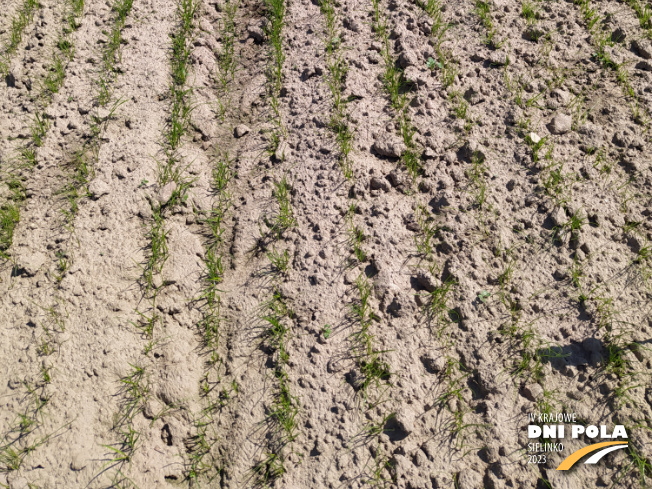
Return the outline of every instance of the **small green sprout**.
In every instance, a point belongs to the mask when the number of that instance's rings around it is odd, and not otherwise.
[[[429,57],[426,63],[427,68],[431,70],[434,70],[435,68],[442,69],[443,67],[442,63],[437,61],[431,57]]]
[[[478,298],[482,303],[486,303],[487,299],[491,296],[491,293],[485,290],[483,290],[478,293]]]
[[[331,336],[332,332],[332,328],[331,325],[327,324],[322,328],[322,332],[325,339],[327,339]]]

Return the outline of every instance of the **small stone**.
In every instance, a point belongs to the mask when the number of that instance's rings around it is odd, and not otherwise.
[[[390,187],[386,179],[376,177],[372,177],[370,181],[370,189],[373,190],[382,190],[387,193],[390,189]]]
[[[34,276],[39,270],[47,261],[47,256],[39,251],[35,253],[31,253],[19,259],[20,267],[22,270],[24,275],[29,276]]]
[[[652,64],[650,61],[644,60],[646,61],[641,61],[636,64],[635,67],[636,69],[644,71],[652,71]]]
[[[427,77],[417,67],[413,66],[409,66],[404,70],[403,74],[406,81],[410,83],[422,86],[427,84]]]
[[[442,356],[431,353],[427,353],[421,357],[421,361],[428,372],[434,374],[439,373],[444,371],[446,367],[446,359]]]
[[[143,219],[149,219],[153,216],[151,205],[147,202],[141,206],[141,207],[138,212],[138,215]]]
[[[214,69],[216,61],[214,53],[207,47],[200,46],[192,51],[192,55],[193,63],[203,65],[210,71]]]
[[[240,124],[235,127],[234,131],[234,135],[236,138],[240,138],[244,136],[250,132],[250,128],[244,124]]]
[[[507,54],[501,51],[495,51],[490,54],[489,59],[489,60],[493,65],[497,65],[502,66],[507,64],[508,62],[508,58]]]
[[[16,83],[16,79],[14,74],[10,72],[6,74],[5,80],[8,88],[15,88]]]
[[[571,116],[564,114],[560,114],[555,116],[547,127],[553,135],[554,134],[559,135],[564,134],[570,131],[572,126],[572,120]]]
[[[564,210],[562,207],[558,206],[551,212],[550,217],[554,226],[558,227],[562,227],[568,220],[568,219]]]
[[[316,440],[312,451],[311,454],[318,455],[320,455],[324,453],[326,449],[327,445],[324,443],[323,439],[320,438]]]
[[[345,274],[344,278],[344,282],[346,285],[350,285],[355,283],[358,277],[360,272],[356,270],[350,270]]]
[[[621,27],[617,27],[611,34],[611,40],[614,42],[620,43],[624,41],[626,37],[626,33]]]
[[[438,288],[441,284],[439,280],[435,278],[430,274],[422,270],[419,270],[414,278],[420,287],[424,289],[429,292],[432,292]]]
[[[606,55],[614,64],[619,65],[625,62],[625,57],[623,52],[615,46],[611,46],[607,45],[603,48]]]
[[[365,379],[363,374],[357,369],[353,369],[346,375],[346,379],[349,384],[357,391],[361,389],[364,385]]]
[[[630,144],[631,138],[626,134],[622,131],[616,131],[613,136],[612,138],[612,142],[617,146],[625,148],[629,146]]]
[[[457,156],[455,152],[453,151],[448,151],[444,156],[446,163],[451,164],[455,163],[457,160]]]
[[[555,269],[553,272],[553,276],[555,279],[560,281],[565,279],[569,277],[567,271],[560,269]]]
[[[475,157],[481,162],[485,161],[487,157],[487,151],[485,147],[480,144],[477,140],[473,139],[469,139],[462,148],[463,156],[472,161]]]
[[[534,144],[536,144],[540,142],[541,141],[541,137],[536,134],[537,133],[532,132],[528,134],[530,141]]]
[[[398,427],[401,431],[408,435],[414,431],[415,416],[413,411],[409,410],[404,410],[397,413],[395,420]]]
[[[260,43],[264,41],[265,39],[265,34],[262,28],[258,25],[253,24],[255,25],[249,25],[247,29],[247,33],[249,38],[253,38],[256,42]]]
[[[387,296],[391,296],[399,292],[400,289],[398,287],[394,282],[393,278],[390,272],[386,270],[381,270],[374,278],[374,294],[378,299],[382,301]]]
[[[526,385],[522,390],[522,394],[528,399],[533,402],[536,402],[543,394],[543,388],[538,384],[534,384]]]
[[[387,140],[378,140],[373,143],[372,149],[377,153],[382,156],[397,158],[401,157],[407,149],[406,145],[402,142],[397,140],[393,141]]]
[[[645,39],[635,40],[631,44],[638,53],[638,55],[644,59],[648,60],[652,59],[652,42],[648,40]]]
[[[387,175],[387,179],[394,188],[401,186],[404,182],[404,178],[402,174],[398,171],[397,170],[393,170]]]
[[[171,198],[176,188],[176,182],[169,182],[164,186],[160,189],[157,198],[158,202],[162,205],[165,205]]]
[[[465,91],[464,95],[464,99],[468,101],[472,105],[476,105],[483,102],[485,98],[479,91],[472,88],[470,88]]]
[[[398,61],[399,65],[403,68],[407,68],[411,66],[419,66],[419,57],[415,52],[410,49],[405,49],[399,56]]]
[[[199,25],[201,30],[202,30],[209,33],[213,31],[213,27],[207,19],[201,19]]]
[[[96,200],[105,195],[110,194],[110,188],[108,184],[101,180],[96,179],[88,186],[88,190],[92,197]]]
[[[83,454],[84,453],[82,453],[77,452],[72,454],[70,466],[71,470],[75,471],[79,471],[83,470],[86,466],[85,458]]]
[[[275,159],[280,162],[285,161],[286,156],[289,154],[289,146],[287,142],[285,141],[281,141],[278,145],[276,150],[274,154]]]
[[[458,478],[457,485],[460,489],[484,489],[485,487],[482,474],[472,469],[470,469],[461,471]]]
[[[10,489],[30,489],[31,485],[24,477],[16,477],[10,481],[9,488]]]

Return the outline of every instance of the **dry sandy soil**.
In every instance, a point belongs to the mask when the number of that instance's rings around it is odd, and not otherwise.
[[[644,1],[474,0],[201,0],[4,0],[0,20],[0,111],[0,488],[206,487],[357,488],[366,486],[428,489],[641,487],[652,480],[651,298],[652,230],[650,114],[652,110],[652,7]],[[575,413],[579,424],[625,425],[629,444],[594,465],[579,464],[568,472],[554,470],[568,454],[596,439],[564,440],[564,449],[532,462],[527,435],[528,413]]]

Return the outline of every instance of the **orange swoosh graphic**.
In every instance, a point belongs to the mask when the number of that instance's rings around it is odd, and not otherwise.
[[[577,461],[587,454],[595,451],[605,447],[616,445],[627,445],[627,442],[602,442],[600,443],[592,444],[576,451],[570,455],[558,466],[556,470],[567,470],[571,468]]]

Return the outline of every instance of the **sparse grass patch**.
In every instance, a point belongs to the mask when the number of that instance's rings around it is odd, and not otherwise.
[[[652,38],[651,32],[652,30],[652,6],[648,3],[642,2],[639,0],[626,0],[626,2],[632,9],[635,13],[639,21],[640,27],[646,31],[645,34],[648,38]]]
[[[647,487],[648,479],[652,478],[652,461],[638,450],[636,445],[630,441],[626,449],[626,452],[632,462],[622,471],[626,473],[631,466],[638,471],[639,477],[639,482],[642,487]],[[644,427],[638,427],[639,429],[644,428],[650,429],[646,426]]]
[[[563,172],[563,162],[558,163],[553,162],[546,167],[544,175],[542,179],[542,183],[546,193],[555,203],[557,205],[561,205],[569,199],[567,194],[569,176]]]
[[[263,459],[256,464],[252,469],[258,485],[265,485],[282,475],[286,470],[286,449],[297,438],[299,406],[297,398],[291,393],[286,368],[289,361],[288,343],[290,339],[291,332],[289,324],[295,315],[279,292],[275,290],[270,301],[266,305],[268,313],[261,318],[265,324],[262,340],[271,353],[274,359],[272,370],[275,382],[275,389],[270,407],[268,407],[264,423],[268,430],[268,450]]]
[[[0,258],[9,259],[7,252],[11,245],[13,238],[13,232],[15,227],[19,221],[20,217],[20,213],[18,205],[10,202],[3,205],[0,209]]]
[[[539,18],[539,14],[535,3],[529,0],[525,0],[522,4],[521,15],[526,21],[530,25],[535,24],[538,18]]]
[[[471,412],[462,394],[468,388],[466,384],[470,375],[468,369],[459,361],[451,357],[447,357],[445,370],[442,375],[443,379],[444,392],[437,399],[437,403],[441,409],[447,410],[451,416],[446,426],[451,431],[451,436],[455,441],[455,448],[460,449],[465,448],[467,436],[465,431],[475,428],[480,428],[486,426],[475,423],[466,423],[464,419],[465,415]]]
[[[459,323],[460,319],[458,312],[448,306],[448,301],[453,290],[457,283],[453,278],[450,278],[430,292],[426,293],[424,309],[427,317],[431,325],[432,331],[436,333],[438,338],[442,338],[448,327],[452,324]]]
[[[98,91],[97,97],[100,106],[104,106],[111,100],[111,92],[113,83],[117,75],[115,64],[121,61],[121,53],[120,48],[123,41],[122,32],[133,5],[133,0],[114,0],[112,7],[114,14],[114,19],[110,31],[106,33],[105,43],[101,55],[100,72],[97,83]]]
[[[9,30],[9,37],[8,41],[0,53],[0,73],[3,77],[8,73],[9,59],[16,51],[23,38],[26,28],[32,21],[35,11],[41,7],[37,0],[24,0],[17,11],[15,15],[11,20],[11,24]]]
[[[31,137],[25,145],[19,149],[18,160],[18,170],[15,174],[13,170],[8,171],[7,183],[11,194],[9,200],[0,206],[0,258],[9,259],[8,251],[12,244],[13,232],[20,219],[20,206],[26,197],[24,186],[25,171],[30,171],[37,165],[37,151],[44,143],[50,124],[50,120],[46,113],[46,109],[50,102],[53,94],[59,89],[65,77],[66,64],[74,52],[74,47],[66,31],[56,44],[52,63],[48,69],[48,74],[41,90],[37,97],[37,105],[30,129]],[[18,15],[20,19],[14,35],[21,36],[35,9],[41,7],[36,0],[25,0]],[[66,11],[70,18],[76,19],[83,12],[84,0],[67,0],[65,6]],[[4,69],[4,62],[0,61],[0,72]],[[20,40],[16,36],[16,43],[16,47]]]
[[[613,47],[615,43],[610,32],[605,26],[599,13],[596,8],[592,7],[591,0],[574,0],[574,3],[579,6],[582,14],[586,23],[587,29],[591,35],[591,40],[596,52],[592,55],[603,67],[611,71],[622,88],[624,96],[630,99],[629,105],[632,110],[632,116],[635,122],[646,127],[650,119],[648,112],[640,103],[629,80],[628,72],[624,63],[620,64],[613,60],[608,51],[607,47]],[[645,17],[645,11],[640,11],[644,19]]]
[[[279,273],[283,274],[287,272],[288,268],[289,256],[287,248],[282,253],[273,248],[271,251],[267,253],[267,257],[271,263],[275,273]]]
[[[41,370],[42,380],[34,384],[24,381],[21,386],[26,391],[20,402],[20,409],[0,443],[0,473],[8,473],[18,471],[22,468],[27,457],[39,447],[45,444],[54,434],[35,436],[50,401],[50,397],[45,390],[46,383]],[[46,367],[45,375],[49,376],[49,368]]]
[[[160,273],[168,256],[167,239],[167,233],[164,226],[164,219],[160,207],[154,206],[152,209],[152,225],[148,234],[149,246],[149,251],[146,263],[144,269],[144,277],[147,290],[155,289],[154,280],[154,275]]]
[[[383,60],[384,70],[382,75],[383,85],[389,98],[390,104],[394,111],[400,127],[400,134],[407,149],[400,158],[414,180],[422,171],[421,152],[414,140],[414,136],[417,131],[412,123],[407,110],[409,100],[408,93],[408,85],[403,75],[403,71],[397,65],[394,59],[390,45],[390,31],[388,27],[386,15],[380,10],[380,0],[372,0],[373,14],[372,28],[381,45],[381,56]]]
[[[374,387],[376,392],[382,394],[385,388],[391,386],[390,378],[392,373],[389,366],[382,358],[382,354],[386,352],[374,349],[374,336],[370,329],[374,320],[379,319],[373,311],[371,305],[371,294],[373,286],[363,273],[356,280],[355,285],[357,293],[357,298],[351,305],[351,316],[356,325],[356,330],[351,336],[354,346],[352,353],[362,377],[359,388],[365,400],[369,401],[371,396],[370,387]]]
[[[415,211],[415,217],[420,231],[415,234],[414,239],[417,252],[424,257],[432,255],[434,248],[433,238],[437,235],[440,230],[440,227],[436,225],[433,218],[428,211],[426,207],[422,205],[418,205]]]
[[[224,15],[220,23],[220,27],[222,42],[222,48],[217,57],[218,77],[222,90],[226,90],[229,83],[234,80],[235,74],[237,67],[237,59],[235,55],[236,37],[236,28],[235,19],[239,5],[239,0],[228,0],[223,8]]]
[[[199,305],[202,316],[197,326],[206,359],[206,370],[200,382],[199,391],[205,406],[193,421],[195,433],[187,440],[188,456],[185,476],[192,486],[201,486],[200,481],[210,483],[221,473],[221,469],[211,448],[217,443],[218,435],[215,431],[215,417],[219,412],[238,393],[238,385],[234,380],[229,387],[223,386],[221,391],[218,386],[224,383],[220,375],[222,360],[219,352],[221,329],[224,319],[221,313],[221,284],[223,280],[225,260],[224,247],[225,219],[231,204],[231,195],[228,190],[228,186],[234,175],[228,154],[217,154],[214,159],[214,166],[212,176],[212,189],[215,200],[211,210],[203,218],[203,223],[209,231],[205,246],[204,273],[202,280],[202,290],[198,298]],[[282,254],[278,260],[284,260]]]
[[[362,263],[366,261],[367,257],[366,253],[362,247],[362,244],[366,238],[362,229],[353,223],[353,217],[356,211],[356,207],[354,203],[352,203],[349,208],[345,217],[347,226],[348,240],[349,245],[352,247],[354,255],[358,262]]]
[[[349,180],[353,180],[353,168],[349,155],[353,148],[353,140],[354,136],[347,107],[349,100],[345,100],[342,95],[345,80],[348,70],[345,60],[342,55],[342,48],[339,31],[337,27],[337,16],[333,0],[321,0],[320,8],[326,23],[326,36],[324,41],[326,49],[326,63],[329,75],[327,79],[327,83],[331,93],[333,104],[330,123],[330,127],[334,134],[339,151],[339,163],[345,177]]]
[[[506,39],[497,42],[496,36],[498,32],[493,20],[491,13],[491,7],[488,1],[480,0],[476,0],[474,13],[478,16],[485,29],[485,44],[492,49],[499,49],[506,41]]]
[[[148,245],[141,280],[145,296],[150,302],[149,311],[135,311],[140,317],[137,327],[149,341],[144,350],[145,355],[153,348],[156,325],[163,321],[157,312],[156,302],[159,291],[165,284],[159,279],[168,256],[167,233],[165,226],[166,212],[185,201],[191,181],[183,176],[184,168],[177,151],[187,130],[191,109],[190,98],[191,90],[185,86],[189,73],[190,56],[196,15],[199,7],[199,0],[177,0],[177,28],[173,35],[170,59],[171,82],[169,87],[170,117],[168,125],[163,135],[163,150],[166,161],[158,165],[158,183],[161,188],[169,182],[175,182],[175,188],[167,202],[160,203],[155,199],[151,200],[152,216],[147,234]],[[114,480],[122,481],[129,480],[122,472],[124,465],[130,462],[136,449],[140,434],[134,429],[133,418],[142,410],[149,393],[149,384],[144,366],[132,365],[132,372],[121,380],[123,402],[114,424],[114,429],[120,437],[118,444],[105,447],[112,452],[114,458],[108,463],[115,467]],[[116,27],[109,35],[108,49],[104,52],[103,63],[104,80],[110,80],[114,75],[114,63],[118,61],[121,31],[132,5],[132,0],[116,0],[113,6],[116,17]],[[209,274],[221,274],[220,261],[214,261],[215,255],[207,252],[207,269]],[[108,101],[108,93],[100,86],[100,99]],[[207,335],[218,335],[210,323],[207,327]],[[209,282],[216,286],[219,281],[209,275]]]
[[[267,90],[269,102],[274,115],[273,119],[276,126],[275,130],[271,134],[268,150],[270,154],[274,154],[287,132],[283,122],[282,117],[279,98],[283,80],[283,67],[285,60],[285,53],[283,47],[283,38],[282,34],[285,23],[285,19],[286,9],[285,0],[264,0],[265,12],[268,21],[265,26],[265,30],[269,44],[269,60],[266,72],[268,80]]]
[[[475,190],[475,205],[480,209],[482,209],[486,201],[487,185],[485,175],[487,168],[485,162],[484,156],[477,152],[474,152],[472,156],[472,167],[467,172],[467,174],[472,183]]]
[[[278,210],[273,218],[264,217],[263,220],[269,231],[276,236],[276,239],[280,239],[284,232],[296,225],[296,221],[294,217],[290,196],[290,187],[287,181],[285,174],[280,180],[274,183],[273,195],[276,200],[278,206]]]
[[[31,130],[33,144],[37,147],[41,147],[43,145],[44,139],[50,126],[49,119],[45,113],[40,113],[36,112],[32,123]]]

